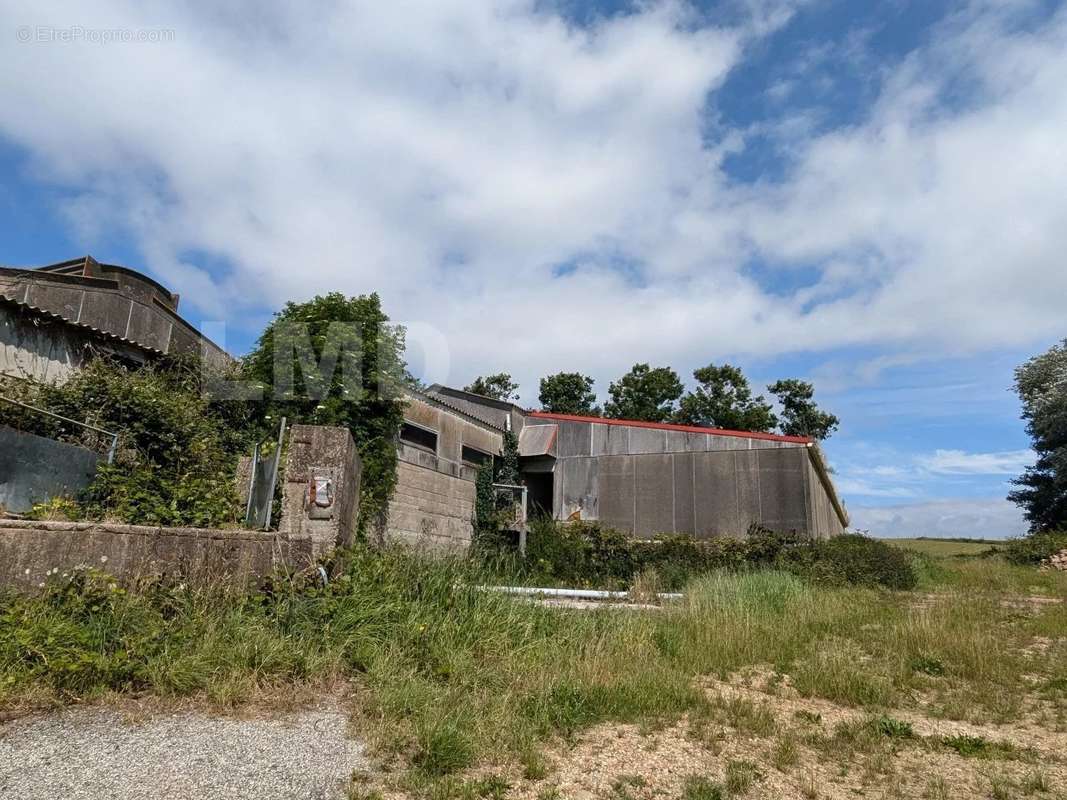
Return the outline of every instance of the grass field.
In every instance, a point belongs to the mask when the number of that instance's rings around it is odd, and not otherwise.
[[[384,771],[354,777],[351,796],[484,799],[713,800],[731,797],[1067,797],[1067,576],[980,559],[923,557],[920,592],[818,587],[781,572],[715,573],[690,582],[683,601],[647,612],[550,608],[471,588],[486,577],[466,563],[424,560],[402,552],[362,552],[327,589],[282,585],[251,595],[180,588],[127,592],[106,581],[77,582],[38,598],[5,598],[0,606],[0,710],[12,712],[58,703],[105,701],[116,693],[191,698],[223,708],[349,688],[355,729],[372,739]]]
[[[975,556],[989,551],[1003,545],[1002,541],[993,540],[981,541],[969,541],[957,539],[915,538],[888,538],[883,540],[889,544],[911,550],[934,557]]]

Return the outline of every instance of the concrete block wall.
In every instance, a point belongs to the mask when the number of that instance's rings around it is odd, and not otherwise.
[[[465,469],[455,472],[436,468],[402,458],[398,462],[397,485],[389,505],[387,529],[387,540],[435,550],[465,550],[472,539],[475,496],[474,470]]]
[[[461,551],[469,546],[473,533],[476,468],[462,461],[463,446],[494,456],[501,453],[503,432],[482,420],[444,405],[431,397],[413,395],[408,397],[404,420],[437,433],[437,445],[434,451],[401,442],[398,446],[397,484],[389,506],[385,538],[389,541],[437,550]]]

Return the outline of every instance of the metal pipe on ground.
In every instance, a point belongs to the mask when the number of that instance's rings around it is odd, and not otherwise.
[[[503,586],[480,586],[479,589],[507,594],[554,597],[591,600],[629,600],[633,597],[629,592],[619,591],[577,589]],[[678,600],[685,596],[681,593],[659,593],[654,596],[659,600]]]

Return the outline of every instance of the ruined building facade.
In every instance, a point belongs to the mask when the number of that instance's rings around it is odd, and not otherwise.
[[[505,432],[510,431],[518,438],[521,474],[532,508],[560,520],[596,520],[641,538],[674,531],[702,537],[743,535],[752,523],[822,538],[842,533],[849,521],[817,444],[805,438],[531,412],[510,404],[439,385],[409,394],[399,437],[397,486],[389,508],[386,539],[446,549],[464,549],[472,537],[477,470],[501,455]],[[62,381],[93,352],[103,352],[134,365],[157,357],[198,354],[222,364],[231,358],[178,314],[179,297],[147,276],[118,265],[100,264],[89,256],[37,269],[0,268],[0,375],[39,381]]]

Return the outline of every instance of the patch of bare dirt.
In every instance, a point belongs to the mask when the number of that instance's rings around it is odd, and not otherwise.
[[[981,737],[992,742],[1006,741],[1021,749],[1028,749],[1057,758],[1067,753],[1067,731],[1052,730],[1035,720],[1025,719],[1015,723],[995,724],[978,724],[965,721],[933,718],[914,711],[895,709],[888,713],[894,718],[909,723],[918,737],[947,737],[960,736]],[[853,722],[867,719],[868,712],[838,705],[830,701],[816,698],[802,698],[790,684],[788,676],[780,676],[768,671],[752,670],[743,677],[734,677],[729,683],[710,679],[705,684],[709,689],[728,696],[732,694],[744,697],[755,702],[771,702],[777,716],[786,715],[796,717],[798,713],[819,715],[829,730],[841,722]]]
[[[724,681],[709,679],[702,684],[715,703],[735,696],[769,708],[775,719],[776,732],[763,737],[716,723],[711,734],[705,729],[696,736],[693,721],[687,718],[660,729],[614,724],[600,725],[581,736],[572,746],[560,742],[544,753],[550,766],[546,778],[525,781],[516,766],[504,769],[511,786],[509,800],[652,800],[683,798],[687,781],[695,776],[726,786],[731,761],[755,765],[759,778],[739,796],[791,800],[874,798],[929,798],[939,800],[990,797],[1061,797],[1067,789],[1067,734],[1020,725],[996,726],[932,719],[916,712],[894,711],[892,717],[911,724],[915,738],[883,740],[866,749],[828,744],[837,725],[866,721],[868,713],[823,700],[800,697],[787,681],[767,670]],[[964,735],[1012,745],[1018,750],[1016,758],[967,758],[931,743],[935,737]]]

